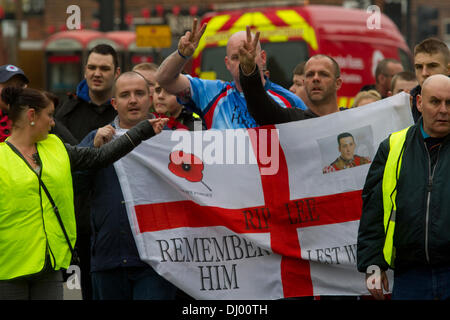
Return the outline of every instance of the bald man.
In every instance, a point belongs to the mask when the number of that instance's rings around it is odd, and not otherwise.
[[[247,39],[242,44],[239,49],[240,71],[240,81],[250,114],[262,125],[276,124],[307,119],[322,116],[340,111],[337,101],[337,92],[342,84],[339,65],[332,57],[321,54],[314,55],[306,61],[304,68],[304,86],[306,94],[308,98],[308,105],[309,109],[305,111],[297,108],[283,108],[265,92],[259,76],[259,67],[256,59],[258,50],[255,42],[250,38],[250,29],[247,25]],[[257,38],[260,31],[256,31]]]
[[[92,190],[92,199],[90,209],[91,226],[93,231],[91,246],[91,263],[90,274],[92,279],[93,295],[93,300],[174,300],[177,288],[156,273],[154,269],[140,258],[129,223],[123,194],[114,165],[76,174],[74,180],[79,192]],[[117,112],[117,116],[111,124],[89,133],[79,145],[85,147],[98,147],[111,140],[116,132],[127,130],[137,125],[143,120],[153,118],[149,112],[151,95],[148,83],[141,74],[132,71],[123,73],[118,77],[113,87],[111,103]],[[168,119],[152,119],[151,121],[160,131]]]
[[[447,229],[450,224],[450,137],[450,78],[445,75],[432,75],[423,81],[421,95],[418,96],[417,106],[423,117],[413,126],[392,134],[382,142],[368,173],[362,195],[363,207],[358,236],[357,259],[358,271],[366,273],[366,282],[369,292],[377,299],[382,299],[389,286],[385,271],[395,266],[392,299],[421,300],[450,299],[450,234]]]
[[[247,36],[246,31],[240,31],[232,35],[228,41],[224,63],[233,79],[230,83],[219,80],[205,80],[185,75],[181,73],[186,64],[195,51],[206,28],[206,23],[198,28],[196,19],[194,19],[192,30],[187,32],[179,41],[178,49],[163,61],[156,75],[157,82],[168,92],[177,96],[180,102],[192,111],[200,115],[205,121],[207,128],[223,129],[250,128],[260,126],[247,110],[247,106],[239,80],[239,48]],[[259,68],[265,91],[278,103],[285,108],[295,107],[306,110],[306,106],[301,99],[291,92],[265,78],[263,72],[266,61],[266,52],[262,50],[258,39],[252,36],[257,46],[257,53],[256,62]]]

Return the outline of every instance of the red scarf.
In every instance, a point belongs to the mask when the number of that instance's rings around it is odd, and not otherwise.
[[[183,124],[175,119],[174,117],[168,117],[168,116],[164,114],[160,114],[155,112],[152,113],[157,117],[155,118],[169,118],[169,120],[167,124],[167,127],[172,130],[177,130],[181,129],[184,130],[188,130],[188,127]]]

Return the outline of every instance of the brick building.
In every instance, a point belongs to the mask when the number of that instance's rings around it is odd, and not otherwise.
[[[59,31],[66,30],[68,19],[73,12],[66,13],[71,4],[80,7],[80,19],[81,27],[87,29],[98,29],[100,25],[98,17],[99,0],[0,0],[1,39],[0,58],[0,64],[15,63],[21,66],[31,78],[31,83],[40,88],[44,88],[45,65],[35,61],[45,61],[45,54],[43,49],[45,41],[49,36]],[[114,8],[114,28],[119,29],[121,25],[121,3],[125,3],[125,9],[123,15],[123,22],[128,30],[134,30],[134,25],[147,23],[156,24],[169,24],[176,39],[191,25],[193,16],[200,16],[205,12],[225,6],[231,7],[243,4],[241,0],[109,0],[107,10]],[[440,16],[430,23],[438,28],[438,36],[450,44],[450,1],[446,0],[304,0],[311,4],[326,4],[350,7],[366,8],[372,4],[376,4],[395,21],[412,48],[417,40],[417,23],[416,18],[419,10],[424,6],[437,8]],[[244,3],[249,7],[263,3],[278,4],[302,4],[302,0],[255,0]]]

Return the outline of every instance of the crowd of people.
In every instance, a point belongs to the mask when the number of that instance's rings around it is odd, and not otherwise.
[[[141,142],[165,130],[239,129],[308,119],[346,110],[338,105],[337,93],[343,82],[338,63],[330,56],[319,53],[300,63],[293,71],[293,84],[289,90],[272,82],[266,69],[266,54],[259,43],[259,32],[252,34],[249,27],[232,35],[228,41],[224,63],[234,81],[204,80],[181,73],[197,47],[206,27],[195,20],[193,26],[179,41],[177,49],[159,65],[144,62],[125,72],[120,71],[116,50],[106,44],[97,45],[88,54],[83,79],[72,94],[61,102],[51,93],[28,88],[29,80],[19,67],[8,65],[0,66],[0,142],[0,173],[0,299],[63,299],[63,272],[77,258],[81,271],[82,296],[84,300],[122,299],[192,299],[154,271],[152,267],[140,259],[128,220],[124,198],[113,162],[130,152]],[[337,138],[339,158],[322,170],[326,173],[363,164],[371,164],[363,191],[363,207],[358,235],[357,268],[368,276],[375,265],[380,271],[381,288],[367,288],[374,298],[383,300],[388,289],[386,269],[394,269],[393,299],[442,299],[450,297],[450,239],[445,231],[446,221],[450,220],[450,199],[447,195],[450,188],[450,53],[446,44],[436,38],[429,38],[416,45],[414,51],[414,73],[405,70],[399,61],[389,58],[379,62],[375,72],[375,84],[366,84],[354,99],[353,108],[375,102],[403,91],[409,93],[414,125],[399,132],[393,133],[381,143],[374,159],[355,155],[355,138],[348,132]]]

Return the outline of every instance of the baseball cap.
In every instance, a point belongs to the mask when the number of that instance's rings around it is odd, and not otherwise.
[[[4,65],[0,66],[0,83],[3,83],[7,81],[12,77],[16,75],[21,75],[27,84],[29,81],[22,70],[18,67],[14,65],[10,64],[8,65]]]

